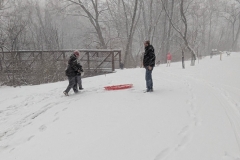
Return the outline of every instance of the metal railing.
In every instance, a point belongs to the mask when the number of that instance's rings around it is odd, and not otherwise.
[[[62,50],[40,51],[22,51],[4,51],[0,52],[0,82],[1,82],[7,85],[39,84],[60,81],[66,79],[65,72],[69,56],[73,53],[74,50]],[[83,67],[86,76],[91,76],[113,72],[117,68],[118,68],[121,61],[121,50],[95,50],[79,49],[80,55],[79,61]]]

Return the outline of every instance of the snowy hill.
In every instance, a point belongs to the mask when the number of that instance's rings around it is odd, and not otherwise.
[[[120,70],[115,73],[83,79],[83,86],[86,90],[76,95],[71,91],[69,97],[63,96],[62,92],[67,87],[68,81],[36,86],[15,87],[0,87],[0,160],[128,160],[240,160],[240,53],[233,53],[229,58],[225,54],[222,61],[216,56],[211,59],[207,57],[193,67],[189,66],[190,62],[186,63],[186,70],[181,69],[181,63],[173,63],[170,68],[162,64],[153,70],[154,93],[142,93],[145,88],[144,69],[140,68]],[[135,86],[131,89],[117,91],[104,91],[103,86],[121,84],[131,83]]]

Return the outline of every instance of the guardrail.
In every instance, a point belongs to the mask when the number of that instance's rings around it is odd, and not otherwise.
[[[0,80],[6,82],[7,82],[11,85],[20,85],[22,80],[25,84],[37,84],[53,82],[64,80],[67,79],[64,72],[67,65],[68,58],[72,54],[75,49],[70,50],[55,50],[41,51],[37,50],[19,51],[4,51],[0,52]],[[121,50],[107,50],[82,49],[78,49],[80,52],[80,56],[79,60],[85,72],[85,76],[92,76],[114,71],[116,67],[118,68],[121,61]]]

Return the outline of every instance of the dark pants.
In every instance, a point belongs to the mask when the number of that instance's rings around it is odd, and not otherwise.
[[[66,90],[64,91],[68,93],[71,89],[72,87],[75,93],[78,92],[77,85],[77,76],[73,76],[75,77],[68,77],[69,83],[69,84]]]
[[[152,76],[153,66],[151,71],[150,69],[149,71],[148,67],[145,67],[146,71],[145,78],[146,82],[146,86],[148,90],[153,89],[153,83]]]
[[[82,88],[82,83],[81,76],[79,75],[77,75],[77,84],[79,85],[79,89]]]

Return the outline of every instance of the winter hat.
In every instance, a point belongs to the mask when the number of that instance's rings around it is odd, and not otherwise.
[[[77,50],[76,50],[73,52],[75,56],[79,56],[80,54],[81,53]]]

